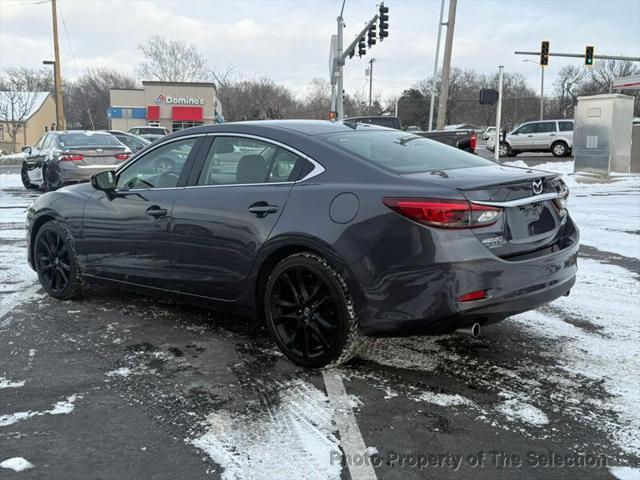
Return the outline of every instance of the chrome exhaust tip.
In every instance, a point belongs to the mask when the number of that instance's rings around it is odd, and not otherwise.
[[[480,335],[481,327],[479,323],[474,323],[471,328],[471,335],[475,338],[476,338]]]

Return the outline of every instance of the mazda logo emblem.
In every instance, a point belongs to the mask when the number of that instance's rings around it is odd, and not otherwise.
[[[539,178],[533,181],[532,184],[533,193],[537,195],[537,194],[541,194],[543,190],[543,180]]]

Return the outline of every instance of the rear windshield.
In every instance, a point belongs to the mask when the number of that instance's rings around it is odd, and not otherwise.
[[[383,168],[396,173],[413,173],[492,165],[493,163],[477,156],[419,136],[400,131],[376,130],[378,131],[357,131],[326,135],[328,141],[342,149],[355,154]]]
[[[161,127],[144,127],[138,129],[141,135],[142,134],[156,134],[163,135],[165,134],[165,130]]]
[[[122,146],[116,138],[109,134],[85,133],[67,133],[59,135],[59,144],[63,147],[84,147],[107,146]]]

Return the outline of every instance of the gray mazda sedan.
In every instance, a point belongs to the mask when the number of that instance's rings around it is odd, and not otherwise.
[[[29,261],[48,294],[63,301],[80,296],[88,278],[205,305],[227,312],[233,311],[264,320],[276,343],[289,359],[306,367],[334,365],[349,359],[357,350],[362,335],[400,335],[444,332],[471,326],[476,333],[481,326],[539,306],[569,293],[576,279],[579,232],[567,211],[568,189],[558,174],[533,169],[504,166],[409,133],[370,125],[293,120],[237,123],[191,128],[167,136],[140,152],[120,168],[95,175],[90,183],[66,187],[39,197],[28,210]]]

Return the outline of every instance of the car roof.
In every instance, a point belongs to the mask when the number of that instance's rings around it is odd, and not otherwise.
[[[187,134],[202,133],[231,132],[251,134],[266,129],[281,130],[285,130],[311,136],[333,133],[360,131],[372,129],[379,130],[391,130],[387,128],[375,125],[350,123],[347,119],[343,122],[335,122],[323,120],[260,120],[256,121],[230,122],[223,124],[206,125],[198,127],[194,127],[179,131]]]

